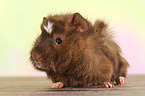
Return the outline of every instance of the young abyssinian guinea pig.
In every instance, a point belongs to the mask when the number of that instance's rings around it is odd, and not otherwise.
[[[120,55],[121,52],[119,46],[113,41],[112,36],[108,30],[108,25],[102,21],[101,20],[97,20],[94,24],[92,24],[78,13],[73,13],[75,14],[70,14],[52,15],[43,18],[43,21],[41,25],[41,29],[42,33],[41,34],[37,39],[30,53],[31,53],[30,59],[35,68],[42,71],[46,72],[47,76],[52,80],[53,84],[52,83],[52,88],[73,87],[87,87],[101,85],[104,87],[110,88],[114,87],[114,82],[116,82],[116,84],[123,84],[124,82],[124,78],[126,77],[128,64],[126,60]]]

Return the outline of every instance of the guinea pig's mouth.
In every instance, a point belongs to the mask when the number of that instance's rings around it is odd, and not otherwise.
[[[42,71],[46,71],[46,69],[41,67],[42,66],[38,66],[40,65],[38,61],[34,58],[31,56],[30,58],[34,67],[35,68]]]
[[[37,69],[42,69],[45,70],[43,68],[36,64],[34,64],[34,67]]]
[[[48,61],[45,61],[46,65],[44,66],[39,66],[42,65],[41,62],[39,62],[40,57],[39,59],[35,59],[35,57],[31,56],[30,58],[34,67],[35,68],[41,71],[46,71],[50,69],[51,67],[55,73],[56,71],[54,64],[54,63],[51,62],[53,61],[49,62],[49,65],[48,63],[47,65]]]
[[[41,65],[40,67],[38,61],[36,65],[36,61],[34,64],[33,62],[34,67],[39,70],[42,71],[46,71],[47,69],[46,68],[42,68]]]

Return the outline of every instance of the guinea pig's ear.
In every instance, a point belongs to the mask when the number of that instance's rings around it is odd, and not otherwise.
[[[71,22],[69,22],[71,27],[75,28],[77,32],[86,32],[88,28],[88,24],[87,20],[82,17],[79,13],[75,13],[71,16],[70,21]]]
[[[45,18],[44,16],[43,19],[41,26],[41,31],[45,30],[44,29],[44,25],[46,24],[47,20],[46,16]]]

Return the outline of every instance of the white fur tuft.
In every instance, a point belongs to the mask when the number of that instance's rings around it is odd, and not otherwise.
[[[52,24],[49,20],[47,25],[43,25],[44,29],[49,33],[51,33],[52,29],[53,23]]]

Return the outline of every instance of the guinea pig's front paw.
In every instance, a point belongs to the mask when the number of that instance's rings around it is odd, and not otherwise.
[[[65,85],[61,82],[55,82],[57,83],[53,83],[51,87],[52,88],[61,88]]]
[[[117,81],[117,84],[121,84],[119,85],[124,84],[125,78],[126,77],[120,76]]]
[[[103,82],[104,87],[109,88],[113,88],[114,86],[114,84],[110,82]]]

